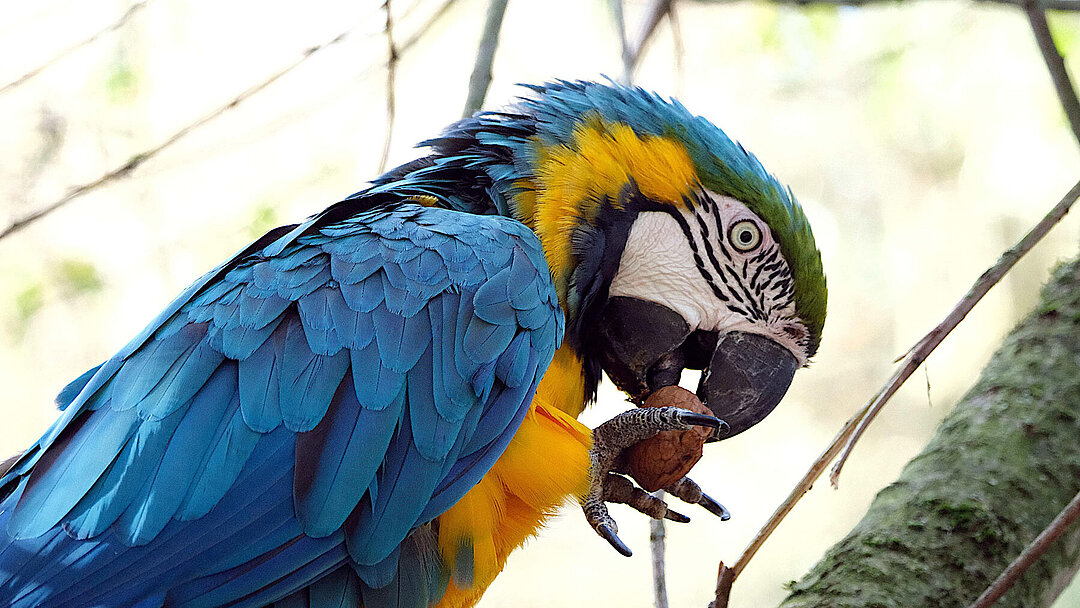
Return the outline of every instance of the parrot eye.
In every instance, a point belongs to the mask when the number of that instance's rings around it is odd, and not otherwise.
[[[761,230],[753,220],[739,220],[733,224],[729,230],[729,239],[733,247],[738,251],[742,253],[746,253],[758,247],[761,242]]]

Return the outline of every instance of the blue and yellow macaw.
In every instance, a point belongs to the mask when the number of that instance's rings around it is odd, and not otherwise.
[[[123,349],[67,386],[56,399],[63,414],[29,450],[5,463],[0,484],[0,605],[17,607],[160,607],[269,606],[462,607],[474,604],[514,550],[569,497],[581,497],[590,524],[624,552],[604,502],[623,499],[658,517],[679,518],[633,487],[628,501],[616,458],[621,449],[660,430],[723,425],[715,418],[673,408],[633,409],[592,432],[577,421],[605,371],[635,402],[678,379],[683,369],[703,369],[698,395],[734,435],[757,423],[778,404],[793,375],[818,349],[827,303],[821,261],[808,222],[793,196],[723,132],[678,104],[635,88],[562,80],[538,87],[506,111],[478,113],[426,143],[431,153],[380,176],[372,185],[301,223],[274,229],[192,284]],[[722,509],[685,478],[671,491],[720,513]]]

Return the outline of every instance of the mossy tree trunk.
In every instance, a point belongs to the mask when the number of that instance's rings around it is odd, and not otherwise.
[[[946,418],[925,450],[906,465],[899,479],[878,494],[862,521],[797,584],[781,608],[892,607],[962,608],[968,606],[1080,490],[1080,258],[1059,267],[1043,291],[1039,307],[1008,336],[975,385]],[[1080,558],[1080,526],[1073,527],[996,605],[1029,608],[1048,606],[1075,572]]]

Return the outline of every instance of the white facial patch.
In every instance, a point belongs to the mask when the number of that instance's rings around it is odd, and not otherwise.
[[[633,297],[665,306],[682,316],[692,330],[728,332],[741,331],[769,337],[791,350],[802,364],[805,360],[807,336],[805,325],[795,316],[793,277],[777,243],[767,225],[741,202],[733,198],[702,192],[692,208],[640,212],[631,227],[619,265],[609,288],[609,296]]]
[[[631,227],[619,265],[609,288],[609,296],[631,297],[660,304],[673,310],[685,319],[692,329],[716,330],[738,321],[738,316],[720,303],[698,269],[689,242],[677,221],[667,212],[641,212]]]

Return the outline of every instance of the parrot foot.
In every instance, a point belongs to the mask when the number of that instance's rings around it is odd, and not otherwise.
[[[635,409],[623,412],[597,427],[593,433],[593,445],[590,451],[591,465],[591,477],[589,490],[581,504],[587,520],[597,533],[604,538],[622,555],[629,556],[633,553],[617,536],[618,526],[607,510],[606,502],[624,503],[654,518],[665,518],[675,521],[688,521],[687,517],[670,510],[664,502],[636,487],[628,480],[612,473],[623,450],[649,438],[662,431],[687,430],[695,426],[718,428],[727,424],[717,418],[673,407]],[[694,497],[694,487],[701,496],[705,496],[695,484],[682,487],[684,479],[671,486],[688,496]],[[727,513],[720,504],[707,497],[705,501],[699,498],[687,502],[701,504],[714,513],[716,507]]]

